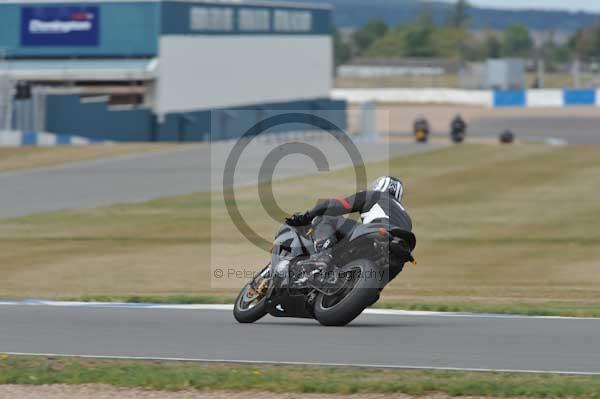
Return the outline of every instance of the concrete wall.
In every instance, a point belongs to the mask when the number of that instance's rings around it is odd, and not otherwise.
[[[209,110],[167,114],[162,121],[158,121],[148,108],[129,109],[117,109],[108,107],[106,99],[100,98],[82,101],[77,94],[49,95],[47,99],[46,125],[44,130],[63,135],[76,135],[95,140],[130,141],[201,141],[235,139],[245,133],[251,126],[273,115],[291,112],[302,112],[321,116],[342,129],[346,129],[346,103],[342,101],[332,101],[326,98],[300,101],[265,103],[244,107],[221,108]],[[286,124],[270,130],[269,133],[305,129],[314,129],[314,127]]]
[[[163,36],[160,40],[160,78],[158,82],[155,110],[159,114],[255,104],[270,102],[282,102],[329,97],[332,81],[332,40],[330,36],[302,35],[286,36],[268,35],[254,36]]]
[[[334,89],[331,94],[332,98],[336,99],[345,100],[352,103],[360,103],[369,101],[373,101],[383,103],[436,104],[458,104],[484,106],[490,106],[493,101],[493,95],[492,91],[476,90],[438,89],[414,89],[392,88],[384,88],[380,89]]]
[[[47,99],[46,124],[45,131],[66,135],[77,135],[96,140],[133,141],[151,141],[153,129],[151,111],[145,108],[122,110],[109,109],[106,102],[101,99],[91,102],[81,102],[78,95],[49,95]]]
[[[336,89],[332,91],[332,98],[343,100],[353,103],[360,103],[370,101],[385,103],[430,104],[457,104],[498,108],[507,107],[557,107],[580,106],[600,106],[600,95],[597,89],[575,89],[553,90],[546,89],[536,90],[516,90],[494,91],[446,89],[404,89],[387,88],[383,89]]]

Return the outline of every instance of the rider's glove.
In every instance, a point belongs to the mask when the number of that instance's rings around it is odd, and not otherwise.
[[[296,213],[293,215],[285,219],[285,223],[290,226],[305,226],[311,224],[312,220],[312,219],[308,213],[309,212],[306,212],[302,213]]]

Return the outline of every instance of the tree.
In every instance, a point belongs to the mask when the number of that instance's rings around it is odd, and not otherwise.
[[[502,46],[502,55],[506,57],[525,57],[529,56],[534,44],[527,27],[519,24],[514,24],[507,29]]]
[[[434,29],[432,27],[425,24],[417,24],[409,27],[405,34],[405,46],[406,56],[413,57],[433,57],[437,55],[433,40]]]
[[[414,57],[435,57],[437,52],[434,44],[433,37],[436,27],[433,16],[432,7],[429,2],[424,2],[421,14],[415,24],[408,25],[404,32],[405,52],[405,56]]]
[[[600,24],[586,29],[582,29],[576,32],[569,41],[569,47],[578,57],[587,58],[585,59],[600,57]]]
[[[466,28],[468,23],[469,17],[468,13],[469,5],[468,0],[457,0],[450,18],[449,25],[455,28]]]
[[[544,43],[541,47],[539,53],[545,62],[545,66],[546,70],[552,72],[556,71],[557,67],[558,66],[569,61],[571,53],[571,51],[568,45],[560,45],[551,40]]]
[[[389,32],[384,36],[373,43],[364,53],[365,56],[370,57],[401,57],[406,56],[405,33],[406,28],[401,26]]]
[[[386,35],[388,28],[385,22],[380,20],[372,20],[363,27],[354,32],[352,36],[353,41],[358,53],[362,53],[367,49],[378,39]]]
[[[421,4],[421,13],[417,19],[417,23],[424,27],[425,27],[431,30],[435,29],[435,21],[433,13],[433,7],[431,3],[426,1]]]
[[[337,29],[335,29],[333,37],[334,39],[334,55],[335,65],[338,66],[347,62],[352,57],[351,50],[351,46],[347,43],[343,41]]]
[[[484,53],[487,58],[500,58],[501,56],[502,44],[497,35],[493,34],[494,33],[489,33],[486,38],[484,44]]]

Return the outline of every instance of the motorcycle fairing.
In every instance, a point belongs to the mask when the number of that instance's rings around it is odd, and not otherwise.
[[[309,227],[302,227],[296,228],[283,224],[279,229],[276,235],[273,246],[271,264],[276,266],[282,259],[290,259],[305,256],[310,256],[314,251],[313,241],[307,236],[307,234]]]

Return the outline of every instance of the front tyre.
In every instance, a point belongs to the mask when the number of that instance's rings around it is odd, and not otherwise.
[[[322,325],[329,326],[345,326],[357,317],[369,306],[376,302],[379,298],[379,293],[387,281],[387,274],[371,260],[361,259],[352,262],[342,268],[342,272],[345,276],[346,280],[342,289],[334,295],[327,295],[320,293],[315,300],[314,313],[315,317]]]
[[[267,314],[267,305],[266,296],[260,296],[252,287],[249,282],[240,292],[235,302],[233,311],[235,319],[240,323],[253,323],[263,317]]]

